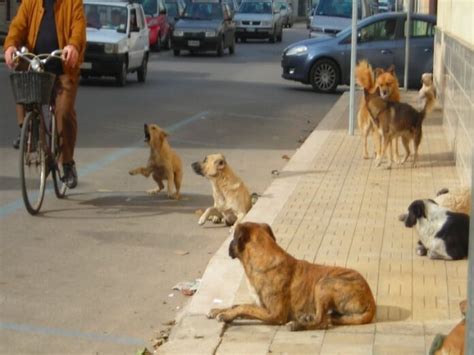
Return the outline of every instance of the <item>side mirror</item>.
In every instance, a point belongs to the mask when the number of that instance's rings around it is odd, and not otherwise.
[[[163,9],[159,11],[159,15],[166,15],[167,13],[166,9]]]

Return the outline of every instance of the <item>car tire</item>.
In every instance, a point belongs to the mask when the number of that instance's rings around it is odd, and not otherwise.
[[[117,85],[122,86],[122,87],[126,85],[127,79],[128,70],[127,69],[127,64],[124,60],[122,63],[120,72],[116,75],[116,79]]]
[[[175,56],[179,56],[180,54],[180,50],[178,49],[174,49],[173,52],[174,57]]]
[[[339,84],[340,78],[340,74],[339,69],[336,63],[329,59],[322,59],[315,62],[312,67],[310,73],[309,81],[315,91],[320,92],[334,92]]]
[[[224,53],[224,40],[222,37],[217,47],[217,56],[222,57]]]
[[[229,54],[232,55],[235,53],[235,46],[236,42],[235,37],[234,37],[230,46],[229,47]]]
[[[146,53],[141,66],[137,71],[137,76],[138,82],[144,83],[146,81],[147,71],[148,56]]]

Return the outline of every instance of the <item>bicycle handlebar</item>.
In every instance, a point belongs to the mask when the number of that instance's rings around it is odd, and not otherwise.
[[[55,59],[62,59],[63,50],[58,49],[53,51],[50,53],[40,54],[36,55],[28,51],[26,47],[22,47],[20,51],[15,51],[13,58],[15,61],[19,58],[24,59],[29,62],[29,69],[31,69],[38,72],[43,70],[44,65],[50,60],[54,58]]]

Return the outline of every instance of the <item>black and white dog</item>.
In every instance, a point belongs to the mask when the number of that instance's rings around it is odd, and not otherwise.
[[[418,255],[422,256],[427,255],[432,259],[458,260],[467,257],[468,253],[469,225],[469,216],[465,214],[452,212],[445,208],[440,206],[433,200],[428,199],[426,200],[416,200],[409,205],[408,214],[405,219],[405,227],[412,228],[415,224],[420,238],[416,251]]]

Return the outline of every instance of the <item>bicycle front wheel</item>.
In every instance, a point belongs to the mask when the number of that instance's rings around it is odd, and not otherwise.
[[[57,129],[57,124],[55,114],[51,111],[51,121],[50,140],[51,138],[50,145],[51,152],[54,160],[54,168],[52,168],[52,174],[54,189],[57,198],[64,198],[66,193],[67,187],[63,181],[64,179],[62,171],[62,165],[60,161],[60,146],[59,135]]]
[[[43,201],[45,191],[46,179],[46,172],[47,168],[46,159],[45,147],[43,143],[45,135],[44,129],[40,120],[39,112],[29,112],[26,116],[23,123],[21,134],[20,147],[19,169],[23,200],[26,208],[30,214],[35,215],[39,212]]]

